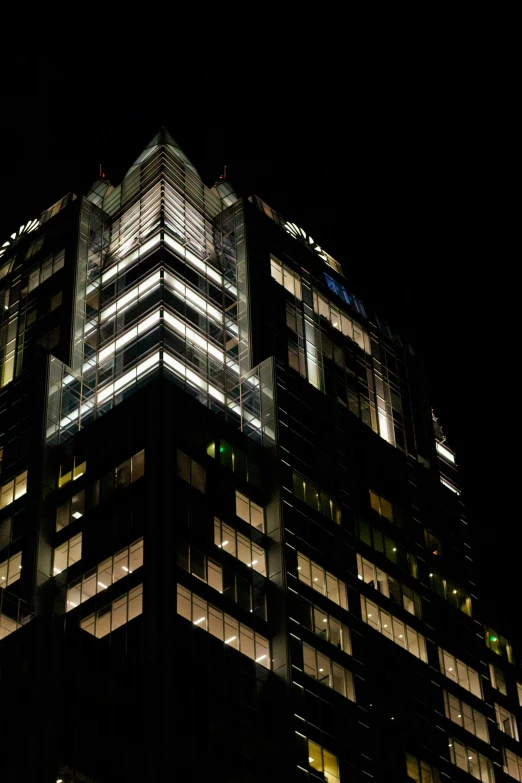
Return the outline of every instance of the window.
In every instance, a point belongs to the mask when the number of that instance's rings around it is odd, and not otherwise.
[[[407,777],[418,783],[440,783],[440,772],[430,765],[423,761],[420,761],[410,754],[406,753],[406,757]]]
[[[42,263],[35,269],[30,272],[28,280],[28,292],[32,291],[52,275],[64,266],[64,250],[60,250],[52,256],[50,256],[42,261]]]
[[[357,343],[359,347],[367,353],[371,355],[371,344],[368,332],[354,319],[338,308],[338,306],[331,303],[314,290],[314,310],[320,317],[322,316],[330,322],[334,328],[341,332],[351,340]]]
[[[108,588],[111,584],[123,578],[143,565],[143,537],[104,561],[77,580],[69,585],[67,591],[67,598],[66,611],[70,611],[93,596]]]
[[[417,578],[418,569],[416,557],[405,549],[402,545],[394,541],[380,531],[373,527],[360,518],[356,523],[356,534],[357,538],[383,555],[391,562],[398,565],[413,577]]]
[[[54,549],[53,570],[53,575],[57,575],[74,563],[81,559],[82,547],[82,532],[67,541],[59,547]]]
[[[341,510],[339,506],[336,502],[330,495],[296,471],[293,471],[293,489],[294,495],[311,507],[337,524],[341,525]]]
[[[516,740],[519,741],[519,736],[517,722],[515,715],[499,704],[495,703],[496,720],[499,730]]]
[[[522,781],[522,757],[518,756],[510,750],[503,748],[504,758],[504,764],[503,768],[504,772],[518,781]]]
[[[343,651],[351,655],[351,644],[349,630],[345,625],[319,607],[312,604],[304,599],[301,599],[301,614],[302,624],[307,628],[326,641]]]
[[[308,740],[308,761],[310,769],[319,772],[327,783],[340,783],[340,778],[338,760],[336,756],[310,740]]]
[[[103,476],[101,480],[101,489],[102,499],[114,490],[124,488],[140,478],[144,475],[144,450],[142,450]]]
[[[19,474],[13,479],[2,486],[1,490],[0,509],[4,508],[27,493],[27,481],[28,471],[24,471]]]
[[[422,661],[427,662],[427,657],[425,640],[424,636],[402,622],[369,600],[361,594],[361,603],[362,617],[363,621],[403,648]]]
[[[485,742],[489,742],[489,736],[487,726],[487,721],[485,716],[445,690],[443,691],[446,717],[461,726],[467,731],[473,734]]]
[[[386,519],[391,522],[394,522],[394,518],[393,507],[391,502],[380,496],[371,490],[369,490],[370,498],[370,504],[373,510]]]
[[[81,620],[80,627],[84,630],[98,638],[102,638],[141,614],[143,610],[142,601],[143,585],[141,584],[113,601],[105,607],[99,610],[95,613]]]
[[[207,556],[201,551],[181,540],[178,544],[178,565],[196,577],[241,606],[244,609],[266,620],[266,600],[264,590],[252,584],[250,580],[237,575],[228,568],[223,569],[221,565]]]
[[[56,531],[58,531],[69,525],[73,521],[81,518],[85,512],[85,489],[68,499],[57,507],[56,518]]]
[[[507,639],[498,634],[490,628],[485,627],[485,638],[487,647],[497,654],[506,658],[508,662],[513,663],[513,655],[511,646]]]
[[[255,482],[256,472],[255,466],[249,463],[246,454],[234,447],[224,440],[220,439],[219,444],[219,448],[216,456],[216,442],[212,440],[207,447],[207,455],[214,459],[217,457],[221,465],[235,473],[241,479],[245,481],[251,479]]]
[[[6,560],[0,563],[0,587],[4,589],[20,579],[22,566],[21,561],[22,553],[20,552],[11,556]]]
[[[290,293],[299,299],[302,299],[301,286],[301,279],[299,275],[281,262],[275,257],[271,255],[271,276]]]
[[[439,647],[439,662],[441,672],[450,679],[482,700],[483,698],[482,688],[479,673],[446,651]]]
[[[518,683],[517,684],[517,691],[519,703],[520,706],[522,706],[522,684]],[[508,695],[505,692],[504,690],[504,695]]]
[[[262,531],[265,532],[264,509],[256,504],[243,494],[236,490],[236,515],[241,519],[245,521],[253,527]]]
[[[31,244],[27,250],[25,256],[26,260],[36,254],[41,248],[43,244],[45,236],[43,236],[38,239],[31,243]]]
[[[205,492],[205,485],[206,477],[205,468],[183,452],[179,450],[177,452],[177,473],[178,477],[203,493]]]
[[[303,669],[306,674],[351,700],[355,702],[355,694],[352,673],[342,667],[318,651],[303,642]]]
[[[421,609],[421,599],[417,593],[405,585],[387,574],[369,561],[357,554],[358,578],[368,585],[378,590],[381,594],[390,599],[396,604],[415,616],[420,618],[422,614]]]
[[[299,580],[321,593],[344,609],[348,609],[346,584],[304,555],[298,552],[298,576]]]
[[[489,666],[490,670],[491,684],[494,689],[496,689],[505,696],[507,696],[507,691],[505,679],[503,671],[491,663]],[[520,692],[519,695],[519,702],[522,707],[522,702],[520,699]]]
[[[433,572],[429,574],[431,589],[438,595],[446,600],[453,606],[471,617],[472,611],[471,596],[467,593],[459,586],[452,581],[443,577],[437,573]]]
[[[425,529],[424,531],[425,543],[426,548],[432,555],[441,557],[442,553],[442,549],[440,539],[436,536],[429,530]]]
[[[58,487],[61,488],[72,480],[75,480],[81,477],[86,471],[86,460],[76,466],[76,458],[73,458],[72,465],[64,465],[60,466],[58,483]]]
[[[450,758],[452,763],[458,767],[484,783],[495,783],[492,765],[491,761],[481,754],[475,751],[454,738],[449,738],[448,742],[450,751]]]
[[[217,546],[238,559],[249,567],[266,577],[266,561],[265,550],[256,544],[251,540],[224,523],[216,517],[214,519],[214,542]]]
[[[177,613],[184,617],[200,628],[212,634],[229,646],[232,647],[266,668],[271,669],[269,643],[267,639],[210,604],[203,599],[178,584],[177,589]]]

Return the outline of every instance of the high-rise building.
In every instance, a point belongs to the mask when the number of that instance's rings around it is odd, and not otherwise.
[[[475,587],[472,528],[464,514],[454,456],[431,409],[421,364],[409,344],[373,311],[353,272],[256,196],[240,199],[226,180],[209,189],[168,132],[161,129],[115,188],[102,177],[85,196],[69,195],[17,231],[0,247],[0,465],[1,469],[0,538],[0,780],[49,782],[205,781],[233,783],[388,781],[427,783],[522,780],[522,749],[519,743],[522,672],[509,643],[481,613]]]

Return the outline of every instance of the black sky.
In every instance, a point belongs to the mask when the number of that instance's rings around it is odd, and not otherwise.
[[[376,47],[343,62],[308,46],[279,60],[271,48],[221,52],[219,57],[201,57],[196,69],[185,51],[176,57],[174,52],[116,66],[113,53],[106,63],[69,52],[19,49],[4,60],[1,79],[2,105],[7,108],[0,120],[2,149],[0,239],[70,191],[83,192],[97,175],[99,163],[115,184],[159,127],[164,123],[210,186],[227,164],[228,177],[242,195],[257,194],[307,231],[371,292],[365,297],[407,336],[427,362],[433,405],[457,458],[470,521],[480,540],[481,594],[495,609],[499,630],[517,639],[519,632],[508,616],[518,605],[519,533],[517,411],[518,344],[515,223],[517,202],[515,183],[520,173],[506,53],[443,39],[423,49],[378,52]]]

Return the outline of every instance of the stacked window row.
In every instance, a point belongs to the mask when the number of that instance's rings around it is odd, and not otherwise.
[[[142,602],[143,585],[141,584],[96,612],[81,620],[80,627],[84,630],[98,638],[101,638],[114,631],[141,614],[143,609]]]
[[[143,539],[141,538],[105,560],[96,567],[68,586],[66,611],[70,611],[93,596],[108,588],[112,584],[123,578],[143,565]]]
[[[363,621],[400,646],[422,661],[427,662],[427,656],[425,639],[423,635],[404,623],[361,595],[361,608]]]
[[[268,640],[221,610],[178,584],[177,589],[177,613],[200,628],[206,631],[266,668],[271,669],[269,644]]]

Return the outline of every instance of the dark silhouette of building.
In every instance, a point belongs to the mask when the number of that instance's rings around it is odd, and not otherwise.
[[[522,780],[519,726],[522,674],[508,642],[481,619],[475,584],[471,530],[463,512],[454,456],[432,411],[421,365],[412,348],[373,311],[348,262],[343,267],[303,231],[256,197],[240,199],[226,179],[209,188],[164,128],[148,145],[117,188],[101,177],[84,197],[71,194],[13,234],[0,250],[1,373],[0,406],[1,507],[0,512],[0,780],[45,782],[206,781],[230,783],[388,781]]]

